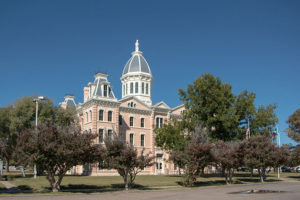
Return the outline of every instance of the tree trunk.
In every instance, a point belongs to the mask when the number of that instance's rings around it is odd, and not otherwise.
[[[7,157],[5,158],[6,162],[6,172],[9,172],[9,158]]]
[[[264,180],[262,170],[260,167],[258,170],[260,178],[260,181],[263,182],[264,182]]]
[[[126,173],[123,177],[125,189],[126,190],[130,189],[128,187],[128,177]]]
[[[230,173],[229,174],[229,183],[232,184],[233,170],[234,169],[229,169]]]
[[[204,168],[205,167],[201,168],[201,177],[204,177],[205,174],[204,169]]]
[[[250,168],[250,177],[253,177],[253,168]]]

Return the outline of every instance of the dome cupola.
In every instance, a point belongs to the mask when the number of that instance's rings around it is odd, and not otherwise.
[[[146,104],[150,106],[152,105],[152,85],[153,79],[151,71],[149,65],[146,60],[143,56],[143,54],[139,49],[139,43],[137,39],[135,45],[135,49],[136,50],[131,53],[131,57],[127,62],[124,67],[121,79],[122,85],[122,98],[128,97],[129,96],[133,96],[137,98]]]

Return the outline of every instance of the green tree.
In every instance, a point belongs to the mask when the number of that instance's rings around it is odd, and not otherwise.
[[[167,152],[178,150],[183,150],[188,139],[187,135],[184,135],[183,123],[174,119],[169,123],[160,128],[156,128],[154,131],[156,135],[155,138],[156,146],[160,147],[164,150],[169,151]]]
[[[60,185],[65,174],[69,170],[74,166],[81,164],[94,162],[102,159],[103,150],[100,145],[93,143],[98,134],[86,133],[82,133],[79,127],[73,125],[71,126],[59,126],[52,123],[47,123],[45,124],[40,124],[36,129],[30,128],[23,131],[17,141],[17,146],[15,156],[19,162],[25,166],[35,163],[39,166],[39,170],[42,170],[46,175],[46,177],[50,184],[53,193],[60,190]]]
[[[14,146],[12,143],[13,142],[13,138],[10,131],[10,125],[11,121],[10,119],[10,115],[12,108],[11,106],[0,107],[0,154],[3,160],[4,158],[6,165],[6,170],[8,173],[9,169],[9,164],[12,157]]]
[[[204,124],[209,132],[210,138],[217,140],[221,140],[226,141],[231,140],[237,137],[239,132],[241,132],[240,127],[241,125],[246,123],[246,121],[254,111],[253,102],[255,98],[255,94],[244,91],[236,97],[232,92],[232,86],[228,83],[222,83],[221,78],[216,78],[210,74],[204,74],[194,81],[193,85],[188,85],[187,92],[179,88],[179,93],[182,101],[184,102],[186,110],[184,117],[185,124],[191,131],[197,124]]]
[[[270,104],[266,106],[262,105],[260,105],[257,109],[254,115],[250,125],[251,129],[251,135],[257,135],[270,136],[270,135],[273,131],[275,128],[277,122],[278,124],[278,119],[275,113],[275,108],[276,110],[277,106],[276,104]]]
[[[299,143],[300,141],[300,109],[298,109],[291,115],[290,115],[287,121],[287,122],[289,126],[287,130],[288,136],[294,140],[295,141]]]

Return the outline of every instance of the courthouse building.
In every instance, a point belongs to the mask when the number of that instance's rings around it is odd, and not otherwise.
[[[105,137],[112,137],[116,134],[121,136],[129,143],[133,145],[137,148],[139,152],[143,149],[145,153],[151,152],[151,154],[156,156],[156,165],[143,169],[142,174],[172,174],[177,172],[176,166],[168,161],[168,154],[155,146],[155,136],[154,129],[161,126],[172,118],[181,118],[181,114],[184,109],[184,105],[180,105],[176,107],[172,108],[162,101],[154,104],[152,102],[152,85],[154,80],[149,66],[141,51],[139,49],[139,44],[136,40],[135,49],[131,54],[130,58],[125,65],[120,79],[122,84],[122,98],[118,100],[115,96],[107,74],[99,73],[95,74],[93,82],[89,82],[87,86],[83,88],[84,94],[84,102],[76,105],[73,96],[66,96],[64,102],[60,104],[63,107],[76,106],[82,131],[88,131],[99,134],[96,142],[103,145]],[[116,173],[114,170],[103,169],[97,164],[88,164],[84,166],[78,166],[73,169],[73,173],[88,175],[106,175]]]

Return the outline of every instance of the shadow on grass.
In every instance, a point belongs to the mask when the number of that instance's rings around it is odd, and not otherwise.
[[[225,180],[217,180],[213,181],[197,181],[195,182],[193,187],[209,186],[214,186],[212,185],[216,186],[221,185],[226,185],[226,184]],[[182,181],[177,181],[176,183],[181,186],[185,186],[184,185]]]
[[[298,179],[300,182],[300,175],[298,176],[288,176],[288,178]]]

